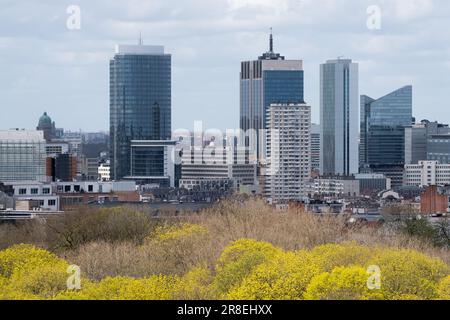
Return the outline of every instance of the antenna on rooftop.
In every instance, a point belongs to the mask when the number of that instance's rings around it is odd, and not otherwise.
[[[143,45],[142,33],[140,30],[139,37],[139,45]]]
[[[273,33],[272,35],[273,31],[271,26],[270,31],[270,35],[269,48],[269,52],[273,52]]]

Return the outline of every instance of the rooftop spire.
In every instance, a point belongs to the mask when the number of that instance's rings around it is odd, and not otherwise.
[[[272,30],[272,26],[270,29],[270,35],[269,48],[269,52],[273,52],[273,39]]]
[[[142,34],[141,30],[140,32],[139,37],[139,45],[143,45]]]

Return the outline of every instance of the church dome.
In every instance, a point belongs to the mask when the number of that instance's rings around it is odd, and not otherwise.
[[[38,127],[42,128],[43,127],[51,127],[52,125],[52,119],[48,116],[47,112],[43,112],[45,113],[40,117],[38,125]]]

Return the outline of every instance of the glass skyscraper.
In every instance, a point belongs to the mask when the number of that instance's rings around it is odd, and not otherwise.
[[[287,60],[279,54],[274,52],[273,45],[273,38],[271,33],[270,38],[269,51],[265,53],[256,60],[252,61],[245,61],[241,63],[240,82],[240,129],[246,132],[249,130],[255,130],[257,141],[246,140],[246,145],[257,146],[259,159],[264,158],[262,144],[259,131],[266,128],[266,121],[265,117],[267,110],[272,103],[304,103],[304,77],[303,64],[302,60]]]
[[[321,128],[321,152],[320,156],[321,166],[321,174],[326,175],[343,175],[347,176],[358,172],[358,126],[359,122],[358,111],[358,64],[348,59],[338,59],[328,61],[320,66],[320,106]]]
[[[412,126],[412,86],[405,86],[383,97],[376,100],[364,95],[361,96],[360,151],[360,166],[373,172],[385,174],[392,179],[393,186],[400,185],[404,164],[405,166],[405,129]]]
[[[164,52],[164,47],[160,46],[139,45],[117,45],[115,57],[110,61],[110,144],[111,180],[119,180],[125,177],[160,177],[164,151],[161,146],[136,149],[132,149],[133,141],[166,140],[171,139],[171,55]]]

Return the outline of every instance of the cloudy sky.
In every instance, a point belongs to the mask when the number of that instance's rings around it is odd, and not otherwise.
[[[0,0],[0,129],[16,128],[34,128],[40,115],[46,110],[60,127],[73,130],[107,130],[109,125],[109,72],[108,65],[116,43],[136,44],[141,30],[145,44],[162,44],[173,57],[173,128],[193,128],[194,120],[202,120],[206,128],[237,128],[239,115],[239,61],[254,59],[268,48],[268,29],[273,26],[276,50],[290,59],[303,59],[305,71],[305,98],[313,107],[313,120],[317,122],[319,117],[319,63],[343,55],[360,63],[360,93],[377,98],[404,85],[412,84],[414,91],[414,113],[417,118],[450,122],[450,1],[445,0],[159,0]],[[67,7],[77,5],[81,10],[81,29],[73,30],[67,29]],[[377,30],[367,28],[367,7],[377,5],[381,10],[381,29]]]

